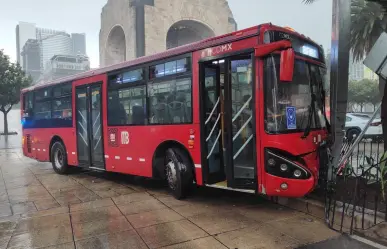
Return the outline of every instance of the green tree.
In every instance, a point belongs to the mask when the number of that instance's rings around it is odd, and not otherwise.
[[[380,101],[379,97],[379,93],[378,82],[374,80],[366,79],[362,79],[364,80],[356,81],[350,81],[348,87],[348,101],[349,105],[352,105],[357,104],[361,106],[361,111],[363,111],[363,108],[365,104],[371,104],[375,107],[376,104]]]
[[[32,84],[32,78],[26,76],[24,72],[21,68],[19,64],[11,63],[9,57],[4,54],[3,50],[0,50],[0,110],[3,114],[4,120],[4,134],[8,135],[8,123],[7,116],[9,112],[15,104],[19,103],[20,99],[20,93],[22,88],[27,87]]]
[[[370,103],[373,105],[374,111],[376,108],[376,106],[379,102],[380,104],[380,95],[379,86],[379,82],[376,80],[363,79],[362,81],[364,82],[364,87],[367,87],[367,90],[365,96],[365,103]]]

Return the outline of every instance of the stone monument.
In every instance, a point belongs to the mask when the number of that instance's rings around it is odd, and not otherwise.
[[[100,40],[100,66],[106,66],[133,59],[139,57],[164,51],[171,48],[207,38],[231,32],[236,30],[237,26],[230,9],[227,0],[108,0],[107,4],[103,7],[101,15],[101,27],[99,36]]]

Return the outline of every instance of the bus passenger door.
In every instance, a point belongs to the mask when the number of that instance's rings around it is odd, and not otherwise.
[[[224,118],[222,110],[224,101],[223,100],[223,91],[220,83],[221,79],[220,67],[211,63],[203,63],[201,66],[201,87],[202,96],[201,108],[202,118],[201,127],[204,134],[202,150],[202,161],[204,161],[204,179],[206,184],[210,184],[225,181],[226,179],[225,162],[223,154],[225,132],[223,124],[223,120]]]
[[[222,188],[251,189],[253,190],[257,188],[257,173],[255,157],[257,153],[255,143],[255,126],[254,119],[255,111],[253,107],[254,97],[253,57],[250,53],[211,61],[207,61],[200,64],[201,123],[202,137],[202,154],[203,178],[206,184],[210,184]]]
[[[246,55],[240,55],[231,57],[226,60],[226,67],[227,77],[225,87],[225,108],[226,112],[225,119],[225,123],[230,131],[226,139],[227,141],[228,160],[229,169],[228,176],[228,186],[234,188],[253,189],[257,189],[257,177],[256,162],[255,158],[257,153],[256,149],[255,134],[255,124],[254,120],[255,112],[254,104],[255,100],[254,95],[253,57],[250,53]]]
[[[102,125],[103,125],[101,116],[102,114],[102,85],[98,83],[98,84],[87,85],[76,87],[76,119],[77,141],[78,159],[80,167],[81,166],[105,170],[102,133]]]

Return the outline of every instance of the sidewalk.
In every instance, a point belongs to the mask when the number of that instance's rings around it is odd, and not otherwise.
[[[7,135],[9,136],[4,135],[0,135],[0,150],[3,149],[16,149],[21,147],[22,139],[22,135],[20,134],[16,134],[18,135]]]
[[[298,248],[301,249],[352,249],[373,249],[378,248],[361,242],[346,235],[341,235],[341,236],[321,242],[316,243],[300,247]]]
[[[85,172],[78,170],[67,176],[56,175],[48,163],[40,163],[23,157],[19,149],[0,150],[0,248],[59,248],[63,249],[72,248],[183,248],[239,248],[295,248],[339,236],[327,227],[324,222],[308,215],[270,203],[256,196],[207,188],[199,188],[188,200],[178,201],[171,197],[162,183],[133,177],[114,174]]]

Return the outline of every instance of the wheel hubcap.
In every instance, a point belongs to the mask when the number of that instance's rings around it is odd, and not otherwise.
[[[61,150],[59,149],[57,149],[55,153],[55,164],[56,168],[60,169],[61,168],[62,168],[64,161],[64,156]]]
[[[176,188],[176,181],[177,181],[176,177],[176,173],[175,164],[171,161],[167,164],[166,169],[166,174],[169,187],[173,190]]]

